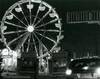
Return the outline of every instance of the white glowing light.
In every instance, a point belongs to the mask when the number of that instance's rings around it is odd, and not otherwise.
[[[34,31],[34,27],[30,25],[30,26],[27,27],[27,31],[29,32],[33,32]]]
[[[67,74],[65,75],[71,75],[72,74],[72,70],[71,69],[67,69],[65,73]]]
[[[84,70],[88,70],[89,67],[88,66],[84,66],[83,68]]]
[[[30,5],[27,5],[28,10],[29,9],[33,9],[34,5],[32,4],[28,4]]]
[[[19,8],[15,8],[16,13],[17,12],[21,12],[22,10],[22,8],[20,6]]]
[[[44,6],[40,6],[39,9],[41,11],[43,11],[47,8]]]
[[[1,26],[1,31],[4,32],[7,28],[7,26],[3,26],[2,28]]]
[[[59,23],[55,23],[55,26],[60,29],[61,29],[61,24]]]
[[[13,15],[10,15],[6,16],[8,20],[12,20],[13,19]]]
[[[100,67],[96,69],[96,73],[99,75],[100,75]]]
[[[48,15],[52,18],[53,18],[57,15],[55,13],[51,13]]]

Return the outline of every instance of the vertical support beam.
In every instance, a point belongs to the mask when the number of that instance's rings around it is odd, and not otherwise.
[[[42,57],[44,53],[48,52],[46,50],[45,52],[45,47],[43,47],[43,46],[40,42],[39,47],[39,51],[41,58],[39,58],[39,74],[42,75],[47,75],[49,72],[49,67],[48,58],[46,57]]]

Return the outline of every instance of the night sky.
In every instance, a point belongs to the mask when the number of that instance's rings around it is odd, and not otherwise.
[[[61,43],[61,45],[64,50],[68,49],[69,51],[69,49],[74,51],[75,52],[79,55],[82,56],[87,54],[87,52],[90,52],[90,55],[99,55],[100,49],[99,50],[100,46],[100,26],[96,24],[69,24],[66,23],[66,12],[69,11],[84,10],[99,10],[100,8],[100,0],[43,0],[45,1],[49,4],[55,8],[59,15],[62,20],[62,25],[63,23],[62,27],[64,31],[64,33],[63,33],[65,37]],[[1,20],[6,10],[13,4],[17,1],[19,0],[0,0],[0,20]]]

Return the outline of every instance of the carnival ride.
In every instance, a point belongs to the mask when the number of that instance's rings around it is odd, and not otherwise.
[[[52,6],[41,0],[20,0],[11,6],[5,13],[2,19],[0,29],[1,30],[1,34],[2,40],[4,44],[8,50],[12,50],[15,51],[20,49],[20,51],[28,54],[30,52],[34,54],[36,54],[36,56],[39,60],[39,72],[42,73],[48,73],[48,60],[51,56],[52,53],[59,43],[59,42],[63,37],[63,35],[61,35],[62,29],[61,25],[61,20],[58,15],[54,8]]]

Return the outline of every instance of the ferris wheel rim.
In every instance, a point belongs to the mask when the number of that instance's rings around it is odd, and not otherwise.
[[[38,3],[41,3],[41,0],[23,0],[19,1],[13,5],[8,9],[3,17],[2,21],[1,22],[1,27],[4,26],[5,23],[4,22],[6,19],[7,14],[10,12],[12,12],[12,10],[16,8],[16,5],[21,5],[22,4],[25,2],[29,2],[30,1]],[[52,9],[55,14],[56,12],[56,17],[57,19],[59,24],[61,24],[60,20],[58,20],[59,18],[58,14],[57,13],[51,6],[52,5],[47,4],[46,2],[42,1],[42,5],[43,4],[51,10]],[[58,45],[56,44],[60,41],[59,38],[61,35],[61,25],[59,29],[60,30],[54,30],[56,33],[58,31],[59,32],[57,41],[54,46],[53,46],[51,50],[48,51],[52,52],[54,47]],[[9,47],[6,41],[6,37],[5,39],[4,34],[1,30],[1,35],[6,46],[7,47]],[[24,29],[26,29],[25,27]],[[41,31],[43,31],[42,29]],[[48,31],[50,31],[49,29]],[[16,24],[16,26],[17,26],[17,25]],[[40,33],[40,35],[41,35],[41,34]],[[46,36],[46,38],[47,38],[47,37]],[[22,3],[22,2],[23,2],[23,3]]]

